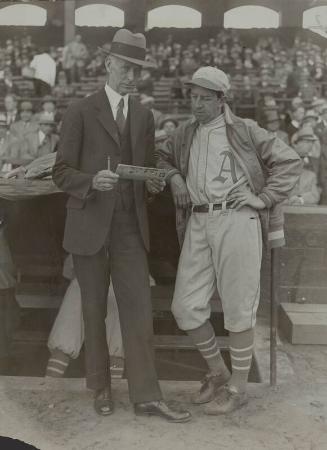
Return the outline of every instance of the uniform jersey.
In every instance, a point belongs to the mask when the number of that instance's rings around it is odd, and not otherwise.
[[[235,187],[247,183],[246,177],[234,156],[229,144],[226,132],[225,119],[222,115],[207,124],[200,124],[194,135],[190,151],[190,155],[188,171],[186,181],[188,190],[193,204],[214,203],[218,203],[224,201],[231,190]]]

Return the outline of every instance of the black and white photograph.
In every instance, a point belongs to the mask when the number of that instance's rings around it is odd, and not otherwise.
[[[0,450],[327,450],[327,0],[0,0]]]

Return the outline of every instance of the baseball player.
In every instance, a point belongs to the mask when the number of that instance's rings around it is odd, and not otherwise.
[[[260,271],[262,251],[262,240],[275,246],[284,245],[282,213],[278,204],[287,198],[300,175],[301,165],[299,156],[287,144],[258,126],[255,122],[234,116],[225,102],[226,93],[230,87],[228,78],[224,72],[214,67],[204,67],[197,70],[190,81],[193,118],[181,125],[159,150],[159,167],[168,169],[168,179],[176,206],[178,235],[182,238],[187,223],[178,269],[172,307],[173,314],[180,328],[188,333],[207,363],[209,370],[200,390],[194,395],[193,402],[197,404],[207,403],[206,414],[220,414],[232,411],[247,402],[246,389],[253,351],[256,315],[260,294]],[[217,287],[221,299],[226,328],[229,332],[230,350],[232,373],[227,369],[216,342],[214,330],[210,322],[210,301]]]

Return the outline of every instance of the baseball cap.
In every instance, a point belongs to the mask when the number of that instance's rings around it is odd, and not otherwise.
[[[197,70],[193,75],[191,81],[184,83],[187,85],[193,85],[202,87],[211,90],[217,91],[221,91],[225,93],[230,89],[230,83],[228,78],[226,74],[221,70],[217,68],[210,66],[205,66],[207,67],[202,67]]]

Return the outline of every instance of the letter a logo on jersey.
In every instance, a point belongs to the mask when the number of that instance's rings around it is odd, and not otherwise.
[[[214,178],[216,180],[223,184],[231,177],[234,184],[238,181],[236,174],[235,161],[233,156],[231,152],[227,151],[224,151],[220,153],[223,155],[223,159],[218,177]],[[224,172],[227,176],[223,176]]]

